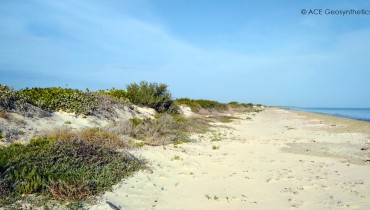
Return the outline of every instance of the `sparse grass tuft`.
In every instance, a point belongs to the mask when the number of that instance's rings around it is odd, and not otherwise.
[[[8,205],[19,199],[21,195],[34,194],[42,195],[59,200],[82,200],[89,196],[98,194],[112,188],[110,187],[139,169],[139,165],[128,158],[123,154],[108,148],[95,145],[88,142],[75,140],[69,141],[58,141],[40,138],[32,140],[29,144],[25,145],[13,143],[9,146],[0,148],[0,206],[4,205]]]
[[[217,150],[221,147],[219,146],[213,145],[212,148],[213,150]]]
[[[180,160],[181,159],[180,156],[176,155],[170,160],[174,161],[172,160]]]
[[[221,116],[215,116],[211,118],[214,119],[220,122],[225,123],[229,123],[233,121],[234,120],[239,119],[239,118],[231,116],[219,115]]]
[[[212,132],[212,136],[210,141],[212,142],[221,141],[222,141],[222,134],[217,132]]]

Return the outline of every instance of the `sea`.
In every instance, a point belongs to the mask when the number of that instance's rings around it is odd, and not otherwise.
[[[285,109],[290,110],[294,110],[308,112],[324,114],[331,115],[333,116],[347,118],[359,120],[366,121],[370,122],[370,108],[315,108],[295,107],[282,107]]]

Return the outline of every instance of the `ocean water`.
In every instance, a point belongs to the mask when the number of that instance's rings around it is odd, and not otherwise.
[[[359,120],[366,121],[370,122],[370,108],[312,108],[292,107],[283,107],[284,109],[291,110],[295,110],[308,112],[324,114],[340,117],[354,119]]]

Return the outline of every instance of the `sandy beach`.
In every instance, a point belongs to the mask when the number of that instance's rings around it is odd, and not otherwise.
[[[95,209],[111,209],[106,200],[123,209],[368,209],[370,205],[370,158],[369,135],[366,133],[369,123],[315,114],[282,110],[275,108],[269,108],[259,114],[237,114],[238,119],[230,123],[219,123],[213,131],[203,135],[193,136],[196,142],[185,144],[154,147],[144,147],[131,152],[137,156],[148,160],[147,165],[151,170],[142,171],[127,179],[99,198],[99,202],[90,208]]]

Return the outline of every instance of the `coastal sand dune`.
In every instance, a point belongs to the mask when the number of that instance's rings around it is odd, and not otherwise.
[[[223,124],[207,134],[195,136],[196,143],[182,144],[177,146],[169,145],[162,147],[145,147],[132,152],[137,156],[147,159],[147,164],[153,172],[142,171],[125,180],[112,191],[104,194],[92,209],[111,209],[106,200],[123,209],[368,209],[370,205],[370,153],[367,147],[370,140],[366,133],[352,132],[351,127],[356,121],[337,119],[333,122],[321,115],[313,115],[272,108],[270,108],[254,116],[250,114],[241,114],[237,116],[241,119],[229,123]],[[360,123],[357,127],[368,125]]]

